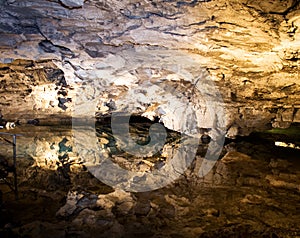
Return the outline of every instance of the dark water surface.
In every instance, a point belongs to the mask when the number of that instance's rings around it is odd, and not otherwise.
[[[84,158],[79,157],[74,148],[72,127],[21,126],[9,132],[22,134],[17,140],[17,156],[16,173],[14,173],[12,154],[12,145],[2,140],[0,146],[1,174],[0,187],[0,237],[295,237],[300,236],[300,150],[296,147],[300,145],[299,127],[297,125],[287,130],[274,130],[262,133],[254,133],[249,137],[226,141],[220,159],[209,174],[202,178],[197,177],[196,173],[200,167],[208,145],[200,142],[196,158],[185,174],[171,184],[161,189],[142,193],[132,193],[116,190],[95,178],[84,165]],[[151,171],[164,165],[168,157],[181,141],[181,134],[169,130],[165,148],[151,157],[138,158],[123,151],[117,146],[108,123],[96,125],[96,132],[99,142],[99,147],[106,151],[112,161],[125,169],[139,171]],[[132,122],[131,135],[140,145],[145,145],[149,140],[148,134],[149,122]],[[16,174],[18,193],[14,191],[14,178]]]

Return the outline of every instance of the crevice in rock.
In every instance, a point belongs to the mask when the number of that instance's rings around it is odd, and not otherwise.
[[[51,41],[47,40],[44,40],[40,42],[39,45],[40,48],[47,53],[59,53],[61,54],[63,58],[74,58],[75,56],[75,54],[69,49],[65,47],[57,45],[54,45]]]

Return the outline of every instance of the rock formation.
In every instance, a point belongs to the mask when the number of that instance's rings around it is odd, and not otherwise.
[[[224,130],[227,137],[231,138],[272,127],[285,128],[300,121],[300,83],[299,79],[300,25],[300,5],[298,0],[192,0],[188,1],[164,0],[121,1],[117,0],[0,0],[0,110],[5,120],[33,124],[15,129],[16,133],[22,132],[23,136],[18,138],[17,178],[21,200],[15,201],[14,194],[3,180],[12,181],[11,147],[0,146],[0,237],[209,237],[299,237],[299,150],[299,135],[284,140],[272,134],[263,139],[257,134],[243,140],[229,141],[222,149],[220,158],[206,176],[198,176],[200,169],[207,161],[206,155],[211,142]],[[103,184],[90,173],[87,163],[98,162],[92,147],[96,144],[105,157],[127,170],[146,174],[164,167],[173,157],[184,138],[179,133],[203,135],[184,172],[172,165],[180,177],[162,189],[146,192],[125,192]],[[74,127],[34,127],[33,125],[70,124],[70,118],[85,120],[96,116],[100,120],[112,119],[121,112],[162,122],[170,131],[159,154],[149,156],[144,148],[145,157],[138,157],[124,151],[112,127],[100,122],[94,131],[83,130],[76,133],[80,141],[74,141]],[[141,144],[149,141],[147,126],[130,127],[130,135]],[[101,170],[117,179],[134,184],[136,177],[125,179],[111,170]],[[281,150],[275,143],[279,145],[290,146]],[[80,145],[81,153],[75,149]]]
[[[268,126],[279,127],[287,127],[294,122],[300,122],[299,86],[300,12],[299,1],[295,0],[282,1],[278,0],[269,2],[254,0],[157,1],[75,0],[37,0],[25,1],[1,0],[0,49],[1,107],[7,116],[13,118],[49,118],[50,114],[60,118],[71,116],[74,111],[74,102],[78,89],[96,85],[98,101],[94,112],[99,116],[109,115],[112,111],[123,110],[127,105],[131,105],[130,112],[151,118],[158,117],[170,129],[181,131],[180,120],[176,115],[183,115],[194,118],[197,128],[211,128],[210,116],[204,93],[209,95],[224,111],[226,118],[225,128],[229,137],[248,134],[254,130],[264,129]],[[180,106],[189,105],[192,111],[176,111],[170,101]],[[195,90],[198,80],[203,91]],[[207,86],[206,81],[213,82],[213,87]]]

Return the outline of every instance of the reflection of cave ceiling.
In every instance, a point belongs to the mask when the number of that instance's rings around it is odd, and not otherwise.
[[[15,77],[14,83],[20,80],[24,83],[24,78],[28,72],[19,66],[9,64],[14,59],[25,59],[38,61],[33,65],[28,66],[32,72],[47,70],[53,63],[62,70],[69,85],[75,85],[90,79],[94,80],[113,72],[102,68],[101,62],[108,62],[113,54],[114,62],[122,59],[118,56],[120,52],[135,51],[141,48],[180,51],[197,61],[199,67],[206,69],[222,94],[227,116],[227,128],[233,134],[239,133],[246,134],[255,128],[262,126],[272,121],[274,126],[286,127],[292,122],[300,122],[299,73],[300,31],[300,8],[298,0],[276,0],[270,1],[248,0],[168,1],[141,1],[55,0],[51,1],[43,0],[20,1],[1,0],[0,31],[0,57],[2,62],[1,69],[1,77]],[[69,105],[68,97],[59,95],[57,87],[49,85],[42,90],[39,82],[37,88],[32,89],[30,103],[33,111],[38,109],[38,113],[68,113],[69,107],[57,106],[64,99],[62,104]],[[4,104],[3,100],[11,97],[4,94],[4,83],[8,83],[8,79],[2,83],[2,106],[9,112],[18,107],[12,99],[11,104]],[[51,94],[48,101],[37,96],[44,90]],[[140,81],[128,81],[123,86],[129,88]],[[43,60],[51,60],[46,67]],[[131,77],[140,77],[138,72]],[[160,59],[155,59],[157,65]],[[126,70],[125,63],[122,70]],[[31,76],[37,80],[38,76]],[[123,91],[118,89],[119,94]],[[28,84],[32,84],[29,79]]]

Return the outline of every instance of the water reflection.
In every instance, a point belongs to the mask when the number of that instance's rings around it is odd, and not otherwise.
[[[291,142],[287,136],[256,134],[244,139],[227,141],[222,153],[223,157],[217,163],[213,170],[203,178],[199,178],[192,172],[199,170],[207,149],[207,144],[201,143],[194,161],[183,176],[170,185],[155,191],[140,193],[129,193],[113,189],[92,176],[84,167],[85,159],[75,154],[71,127],[43,127],[28,126],[16,128],[14,132],[24,134],[17,141],[17,165],[19,192],[19,200],[15,201],[14,192],[4,184],[0,184],[2,195],[0,218],[0,237],[20,236],[45,237],[49,234],[53,237],[96,237],[135,237],[210,237],[223,236],[252,237],[256,236],[281,237],[291,237],[300,235],[300,231],[297,227],[300,221],[299,211],[300,175],[299,150],[274,146],[275,141]],[[128,170],[150,171],[163,166],[183,138],[178,133],[169,131],[166,144],[160,152],[150,157],[138,158],[127,153],[118,147],[108,122],[96,125],[96,130],[99,147],[107,152],[109,159]],[[133,138],[140,144],[147,143],[149,123],[136,123],[130,128]],[[11,159],[11,148],[0,146],[0,155]]]
[[[17,171],[20,173],[19,184],[27,185],[34,181],[38,187],[54,190],[61,186],[65,188],[80,186],[86,186],[80,182],[76,182],[72,179],[74,174],[87,173],[85,166],[86,162],[89,161],[92,155],[87,153],[85,156],[79,156],[74,149],[72,126],[56,127],[36,126],[29,125],[16,128],[13,133],[22,133],[23,136],[18,139],[17,149]],[[96,123],[96,135],[98,139],[99,148],[105,153],[110,160],[126,170],[137,171],[148,171],[158,169],[164,166],[166,160],[172,156],[175,150],[182,139],[180,133],[168,131],[166,142],[162,150],[152,156],[144,157],[136,157],[122,150],[114,137],[109,123]],[[144,122],[142,123],[132,123],[130,127],[130,132],[136,143],[145,144],[149,138],[148,132],[151,122]],[[0,146],[0,153],[4,156],[8,157],[11,152],[11,148]],[[85,141],[88,145],[88,141]]]
[[[0,132],[0,143],[3,148],[6,144],[6,146],[10,146],[12,151],[11,158],[10,157],[11,162],[9,162],[9,157],[6,156],[8,155],[1,156],[0,161],[0,178],[4,183],[10,187],[15,194],[16,199],[18,199],[18,191],[17,178],[16,165],[17,153],[16,149],[17,143],[17,137],[22,135],[17,134],[13,134],[2,132]],[[9,173],[13,173],[13,178],[9,179]]]
[[[183,139],[180,133],[168,130],[165,144],[161,150],[156,153],[152,154],[150,152],[149,156],[137,156],[133,155],[122,149],[122,148],[126,147],[126,141],[118,141],[116,137],[112,132],[111,126],[104,126],[97,123],[96,129],[98,140],[100,147],[107,151],[111,160],[119,165],[123,168],[129,170],[138,171],[142,171],[149,170],[162,167],[165,163],[167,158],[172,158],[174,152],[180,143]],[[129,131],[134,143],[141,145],[147,145],[150,140],[149,133],[149,129],[152,123],[148,122],[141,123],[131,123],[130,129]],[[156,151],[155,149],[150,151]]]

